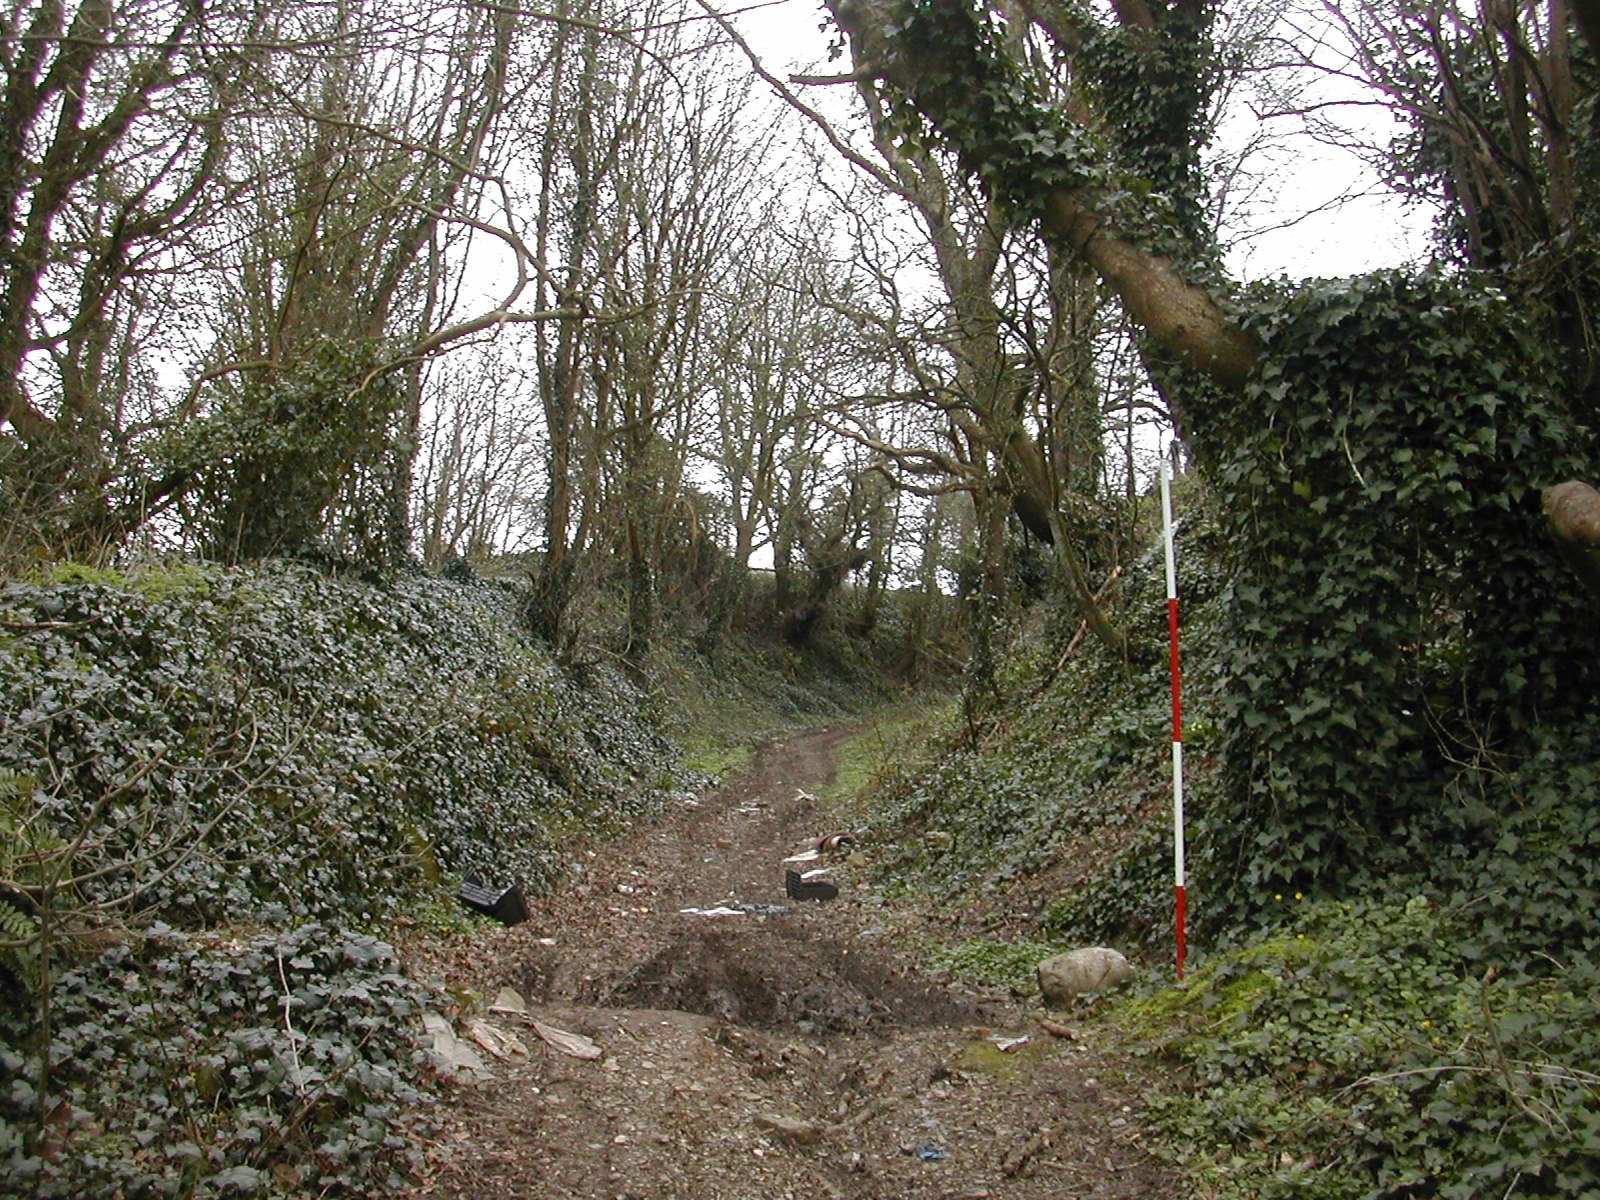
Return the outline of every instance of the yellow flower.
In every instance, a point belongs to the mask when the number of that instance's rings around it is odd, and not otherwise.
[[[1297,891],[1294,895],[1294,899],[1297,901],[1302,901],[1304,898],[1304,894]]]
[[[1276,893],[1274,896],[1275,901],[1281,902],[1284,898],[1282,893]]]

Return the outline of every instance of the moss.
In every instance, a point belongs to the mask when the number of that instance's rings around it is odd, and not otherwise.
[[[1314,960],[1319,953],[1316,942],[1297,935],[1283,935],[1267,939],[1215,959],[1180,984],[1128,999],[1119,1010],[1120,1023],[1135,1035],[1156,1039],[1171,1035],[1175,1024],[1181,1022],[1187,1030],[1208,1036],[1232,1028],[1256,1010],[1262,997],[1276,986],[1283,973]]]
[[[955,1065],[959,1070],[991,1076],[1000,1079],[1012,1079],[1029,1074],[1049,1054],[1049,1046],[1036,1039],[1010,1050],[1001,1050],[994,1042],[987,1039],[976,1039],[967,1043],[957,1054]]]
[[[126,572],[79,563],[54,563],[37,571],[31,581],[44,586],[71,585],[95,585],[135,594],[157,601],[183,597],[208,595],[212,588],[212,578],[207,569],[197,564],[179,564],[168,567],[145,567]]]

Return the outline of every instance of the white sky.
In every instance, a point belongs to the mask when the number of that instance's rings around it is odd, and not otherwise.
[[[1415,260],[1425,246],[1426,216],[1385,195],[1365,194],[1326,209],[1343,192],[1371,193],[1377,183],[1368,167],[1354,156],[1303,137],[1278,150],[1273,166],[1278,175],[1276,197],[1268,209],[1250,217],[1239,216],[1224,229],[1224,238],[1233,243],[1225,258],[1231,273],[1243,282],[1283,275],[1295,278],[1348,276]],[[818,0],[778,0],[735,17],[739,29],[776,75],[792,71],[843,70],[843,60],[825,66],[829,33],[821,29],[825,12]],[[1250,137],[1253,119],[1246,111],[1223,128],[1222,139]],[[737,10],[739,0],[722,0],[726,10]]]

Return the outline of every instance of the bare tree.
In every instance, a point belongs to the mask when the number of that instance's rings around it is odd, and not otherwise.
[[[522,342],[508,338],[478,353],[455,355],[435,365],[427,377],[428,408],[419,439],[419,472],[412,511],[423,560],[434,568],[455,557],[477,561],[505,550],[518,548],[532,535],[531,518],[544,457],[542,426],[537,414],[536,383],[517,358]]]
[[[391,339],[411,339],[427,328],[441,281],[428,252],[441,225],[451,219],[463,187],[486,173],[490,139],[507,108],[516,21],[506,9],[471,1],[407,12],[365,0],[342,0],[330,6],[291,10],[274,30],[275,36],[330,49],[309,59],[276,57],[252,81],[252,95],[266,112],[236,136],[229,166],[249,182],[252,205],[228,210],[235,269],[219,276],[212,358],[239,369],[216,378],[212,434],[192,439],[209,548],[222,556],[254,557],[313,542],[321,535],[342,492],[365,476],[378,478],[364,515],[376,526],[363,540],[392,553],[406,544],[404,495],[416,429],[419,379],[390,369]]]
[[[149,309],[173,310],[172,281],[188,260],[185,241],[218,199],[217,175],[234,83],[260,21],[262,7],[246,1],[210,9],[164,0],[105,0],[69,5],[40,0],[0,19],[0,427],[0,466],[12,503],[36,515],[35,536],[81,553],[121,536],[152,498],[134,474],[140,458],[141,414],[131,395],[149,386],[143,354],[168,332]]]

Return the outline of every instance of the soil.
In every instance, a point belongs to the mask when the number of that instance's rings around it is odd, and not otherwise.
[[[927,915],[889,904],[867,887],[859,853],[842,847],[821,861],[840,894],[822,901],[786,897],[783,858],[830,832],[829,813],[813,796],[833,777],[832,749],[855,730],[845,726],[764,744],[739,778],[585,854],[578,878],[535,904],[529,922],[473,939],[418,938],[404,948],[409,971],[442,983],[460,1000],[459,1023],[510,987],[526,1001],[528,1016],[490,1014],[496,1027],[521,1039],[528,1053],[484,1054],[488,1076],[450,1084],[415,1197],[442,1200],[579,1197],[609,1200],[965,1200],[1171,1197],[1183,1192],[1174,1176],[1146,1152],[1137,1116],[1139,1083],[1115,1049],[1056,1013],[1047,1031],[1038,1005],[929,971]],[[590,1038],[602,1051],[597,1059],[575,1058],[540,1039],[533,1022]],[[680,911],[742,904],[754,909],[717,917]]]

